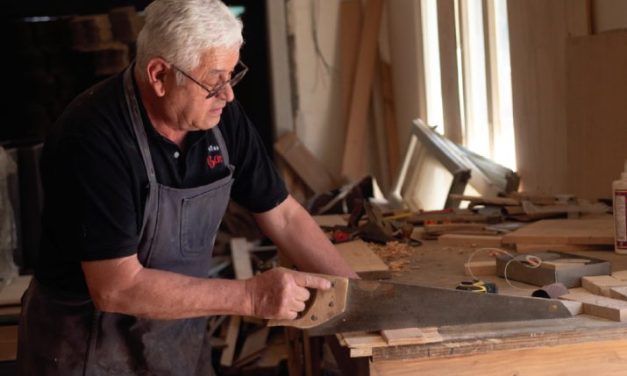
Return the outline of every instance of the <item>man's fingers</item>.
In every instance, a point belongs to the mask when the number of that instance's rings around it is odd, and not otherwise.
[[[310,294],[309,290],[303,287],[296,287],[293,294],[294,298],[300,301],[306,301],[310,298]]]
[[[310,274],[304,273],[299,272],[294,274],[294,279],[297,284],[302,287],[312,288],[326,290],[331,288],[331,282],[327,279]]]

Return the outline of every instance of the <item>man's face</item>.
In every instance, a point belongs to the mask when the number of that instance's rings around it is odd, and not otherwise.
[[[192,71],[184,72],[191,77],[183,77],[183,83],[179,86],[175,86],[173,90],[170,105],[177,121],[177,128],[184,131],[207,130],[217,125],[225,105],[234,99],[234,94],[232,88],[229,84],[223,85],[221,90],[214,96],[207,98],[208,93],[207,89],[213,90],[229,80],[239,60],[239,48],[212,49],[201,55],[201,61],[198,67]],[[173,74],[171,83],[175,85]],[[172,73],[178,71],[173,67]]]

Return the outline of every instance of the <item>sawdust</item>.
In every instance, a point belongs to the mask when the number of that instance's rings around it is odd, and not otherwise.
[[[368,244],[378,256],[389,266],[390,270],[395,271],[408,270],[410,262],[410,257],[413,253],[412,247],[404,243],[393,241],[394,242],[389,242],[385,245],[381,245],[370,243]]]

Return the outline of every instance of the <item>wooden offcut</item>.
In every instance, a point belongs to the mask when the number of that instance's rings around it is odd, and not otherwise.
[[[406,328],[398,329],[382,330],[381,334],[389,346],[396,346],[414,344],[429,343],[443,341],[442,336],[439,334],[437,326],[432,328]]]
[[[587,314],[615,321],[627,321],[627,301],[623,301],[593,294],[582,288],[570,289],[570,293],[559,297],[561,299],[583,302],[583,310],[585,314]]]
[[[607,297],[611,297],[610,289],[616,287],[627,287],[627,281],[623,281],[610,276],[604,275],[606,276],[600,275],[602,276],[586,276],[582,277],[582,285],[585,289],[594,294],[601,295]]]
[[[290,167],[305,183],[314,193],[322,193],[327,192],[337,187],[335,180],[322,164],[313,155],[298,138],[294,132],[287,132],[278,139],[274,145],[275,150]]]
[[[389,267],[382,260],[368,245],[368,244],[361,240],[356,240],[338,244],[335,245],[340,254],[353,270],[358,273],[360,272],[381,271],[389,270]]]

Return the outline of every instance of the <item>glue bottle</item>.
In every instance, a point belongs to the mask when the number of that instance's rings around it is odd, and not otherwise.
[[[621,254],[627,254],[627,159],[625,162],[624,170],[621,174],[621,178],[613,182],[613,207],[615,231],[615,252]]]

